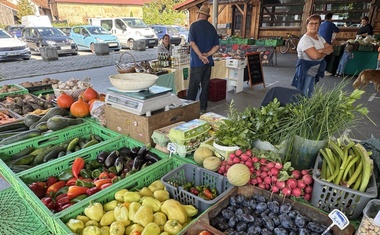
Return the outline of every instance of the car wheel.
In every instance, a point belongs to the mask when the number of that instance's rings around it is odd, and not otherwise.
[[[75,55],[74,56],[78,55],[78,52],[76,52],[71,55]]]
[[[90,49],[93,54],[95,54],[95,48],[94,43],[91,43],[90,45]]]
[[[131,49],[132,51],[134,41],[135,40],[131,39],[127,41],[127,48]]]
[[[30,58],[23,58],[23,60],[30,60]]]

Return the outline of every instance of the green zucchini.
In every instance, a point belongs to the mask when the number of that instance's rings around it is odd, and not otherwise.
[[[22,171],[27,170],[33,167],[34,166],[28,165],[10,165],[9,167],[14,173],[18,173]]]
[[[37,156],[29,154],[12,161],[11,163],[10,161],[10,165],[27,165],[31,164],[34,160],[34,158]]]
[[[35,150],[35,148],[31,146],[32,147],[27,147],[24,149],[13,155],[12,158],[16,159],[23,156],[30,154]]]
[[[66,150],[66,148],[62,146],[55,146],[51,151],[44,156],[43,161],[44,162],[46,162],[50,160],[55,159],[57,158],[59,153],[64,150]]]
[[[23,121],[24,120],[19,120],[21,121],[17,121],[5,124],[0,125],[0,133],[7,131],[8,131],[20,128],[25,127],[25,125]]]
[[[59,116],[56,115],[48,119],[47,124],[47,126],[49,129],[54,131],[63,129],[64,128],[69,126],[76,125],[80,124],[84,122],[83,119],[77,118],[79,119],[70,118]]]
[[[65,109],[59,107],[55,107],[50,109],[49,110],[46,114],[41,117],[41,119],[36,122],[29,127],[31,129],[32,129],[37,125],[42,122],[48,121],[50,118],[56,115],[60,115],[63,116],[68,115],[68,111]]]
[[[55,147],[57,146],[50,146],[45,148],[44,147],[43,151],[40,152],[35,158],[33,162],[34,165],[37,165],[43,163],[43,160],[46,155]]]
[[[37,130],[28,130],[9,137],[5,138],[0,141],[0,145],[6,145],[10,144],[27,139],[34,137],[39,136],[41,135],[41,131]]]
[[[26,116],[25,114],[24,120],[24,124],[29,127],[33,124],[40,120],[42,117],[42,116],[34,114],[27,114]]]
[[[34,129],[36,130],[40,130],[41,132],[45,132],[49,130],[47,123],[48,122],[41,122],[35,126]]]

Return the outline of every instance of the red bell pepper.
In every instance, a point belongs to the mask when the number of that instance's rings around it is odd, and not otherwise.
[[[86,191],[90,188],[78,186],[70,186],[68,191],[67,195],[69,199],[72,199],[80,195],[85,194],[86,194]]]
[[[55,200],[58,201],[62,198],[67,197],[67,193],[63,193],[65,194],[61,194],[57,196],[56,196]]]
[[[73,164],[72,167],[72,173],[75,178],[78,178],[79,173],[80,175],[80,170],[84,169],[85,163],[84,159],[79,157],[75,159]]]
[[[61,208],[64,204],[65,205],[70,203],[70,200],[68,196],[67,195],[65,197],[61,197],[58,201],[57,199],[56,202]]]
[[[51,197],[45,197],[41,199],[41,201],[45,206],[51,210],[53,210],[55,206],[55,203]]]
[[[50,195],[49,196],[56,193],[57,191],[66,185],[66,182],[64,181],[59,181],[55,183],[48,188],[46,192],[46,195]]]
[[[41,184],[39,184],[36,182],[33,183],[29,185],[28,186],[31,191],[40,199],[44,197],[46,194],[46,188],[41,186]]]
[[[93,187],[88,189],[87,188],[86,194],[90,196],[100,191],[101,189],[97,187]]]
[[[99,173],[101,174],[97,177],[100,179],[105,179],[110,178],[109,175],[109,173],[105,171],[101,172],[103,173]]]
[[[64,205],[60,207],[58,207],[58,209],[56,210],[61,211],[73,205],[75,203],[69,203]]]
[[[97,179],[99,180],[95,180],[94,183],[96,187],[100,188],[103,184],[110,183],[112,182],[112,179]]]
[[[76,184],[77,177],[76,179],[75,177],[70,179],[66,182],[66,186],[72,186]]]
[[[47,187],[47,186],[46,182],[38,181],[34,182],[37,184],[42,188],[46,189]]]
[[[101,191],[102,190],[112,185],[112,181],[111,183],[106,183],[100,186]]]
[[[57,177],[53,176],[51,176],[47,179],[46,183],[46,187],[48,187],[48,188],[55,183],[59,181]]]

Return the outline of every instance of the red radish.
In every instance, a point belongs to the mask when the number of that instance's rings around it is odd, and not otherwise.
[[[258,187],[262,189],[266,189],[265,185],[266,184],[260,183],[259,182]]]
[[[253,186],[254,185],[258,184],[257,179],[258,178],[252,178],[250,182]]]
[[[265,158],[262,158],[259,160],[262,165],[266,165],[267,161]]]
[[[304,192],[307,193],[311,194],[313,190],[312,186],[308,185],[304,188]]]
[[[306,186],[306,184],[301,180],[297,180],[297,187],[301,189],[304,189]]]
[[[301,174],[304,175],[308,175],[309,174],[309,170],[304,169],[304,170],[301,171]]]
[[[234,164],[232,158],[229,158],[227,162],[228,165],[231,166]]]
[[[243,154],[240,155],[240,159],[243,161],[246,161],[251,158],[247,155],[243,153]]]
[[[277,193],[281,190],[279,188],[274,185],[275,186],[272,186],[271,190],[273,193]]]
[[[226,168],[225,172],[226,171],[227,172],[231,166],[232,165],[227,165]]]
[[[291,178],[286,181],[286,185],[292,189],[293,189],[297,187],[297,181],[294,179]]]
[[[233,163],[240,163],[241,160],[237,157],[233,159]]]
[[[270,176],[266,176],[268,177],[265,177],[263,181],[265,183],[263,184],[267,184],[270,185],[272,182],[272,180]]]
[[[233,159],[232,160],[237,156],[233,153],[231,153],[230,152],[229,159]]]
[[[220,170],[222,169],[220,167],[217,172],[222,175],[224,172],[225,171]]]
[[[235,151],[235,155],[239,157],[240,156],[242,155],[243,151],[239,149]]]
[[[262,171],[268,172],[269,170],[267,167],[262,165],[260,168]]]
[[[302,177],[302,181],[303,181],[308,185],[312,184],[313,183],[313,179],[311,175],[307,174]]]
[[[252,161],[255,163],[259,162],[259,158],[255,156],[253,158],[252,156]]]
[[[298,170],[293,170],[291,174],[293,175],[294,179],[296,179],[296,180],[301,178],[301,176],[302,176],[300,171]]]
[[[273,176],[277,176],[279,174],[279,170],[276,168],[272,168],[271,170],[270,168],[269,174]]]
[[[296,197],[300,197],[302,194],[302,190],[299,188],[296,188],[292,189],[292,195]]]
[[[272,178],[272,182],[275,183],[278,181],[278,178],[275,176],[270,177]]]
[[[249,167],[249,168],[251,175],[255,172],[255,169],[253,167]]]
[[[306,201],[310,201],[312,196],[310,193],[305,193],[303,196]]]
[[[245,154],[249,156],[250,157],[252,157],[252,152],[249,148],[248,150],[246,150]]]
[[[268,173],[266,171],[262,171],[260,175],[260,177],[264,178],[268,176]]]
[[[223,166],[227,165],[227,161],[222,161],[221,166]]]
[[[280,170],[284,167],[283,166],[281,163],[277,162],[275,164],[275,168],[279,170]]]
[[[291,189],[288,187],[284,187],[281,191],[284,196],[290,196],[291,194]]]
[[[226,172],[226,166],[222,166],[218,169],[221,170],[223,173]]]
[[[265,184],[265,189],[268,190],[272,187],[271,186],[270,184]]]
[[[258,183],[262,183],[263,181],[264,180],[260,177],[258,177],[256,178]]]
[[[247,161],[246,160],[245,165],[250,168],[254,166],[253,165],[251,161]]]
[[[275,185],[276,185],[276,187],[280,188],[278,189],[283,189],[286,185],[285,181],[277,181]]]
[[[274,162],[268,162],[267,167],[269,169],[270,169],[274,168],[275,164]]]

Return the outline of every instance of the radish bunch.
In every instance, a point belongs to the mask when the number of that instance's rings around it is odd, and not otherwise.
[[[265,158],[260,158],[253,155],[251,149],[244,152],[238,149],[235,153],[231,153],[228,160],[223,161],[218,171],[218,173],[226,176],[229,168],[235,164],[243,164],[247,166],[251,173],[251,179],[248,183],[263,189],[288,197],[292,196],[297,197],[303,197],[306,201],[311,201],[313,179],[309,170],[303,170],[301,171],[292,169],[289,162],[284,164],[278,162],[269,160]]]

